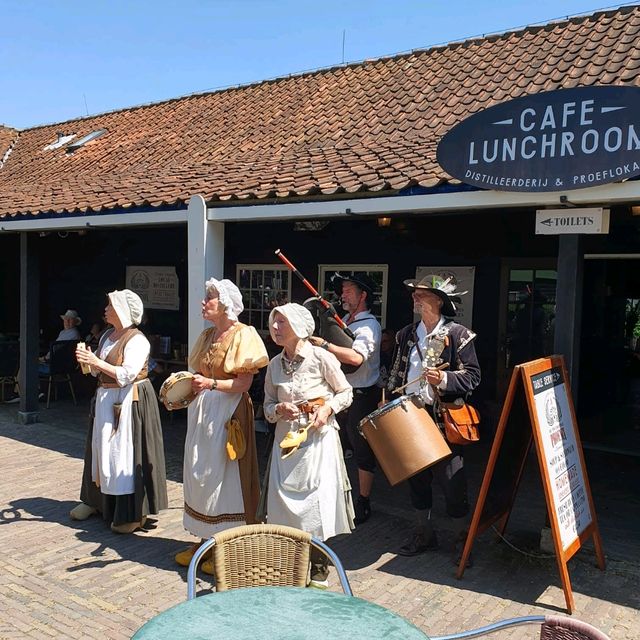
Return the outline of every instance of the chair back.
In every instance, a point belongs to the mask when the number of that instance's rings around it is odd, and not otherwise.
[[[64,341],[56,341],[51,343],[49,353],[50,375],[64,374],[72,374],[78,367],[75,356],[75,352],[78,340],[66,340]]]
[[[291,586],[302,587],[306,586],[310,559],[311,534],[289,527],[261,525],[249,525],[225,530],[215,534],[215,544],[212,549],[217,591],[225,591],[230,589],[254,586]]]
[[[578,619],[561,616],[555,616],[547,615],[542,626],[540,636],[540,640],[611,640],[608,636],[591,625]]]
[[[338,557],[329,547],[306,532],[295,528],[281,525],[255,524],[230,528],[222,531],[199,547],[191,561],[188,572],[188,599],[195,598],[195,574],[198,564],[208,550],[211,549],[215,578],[216,591],[224,591],[237,588],[263,586],[283,586],[306,587],[308,583],[311,546],[320,549],[335,566],[344,592],[348,595],[353,595],[344,569]]]
[[[19,364],[19,342],[15,341],[0,341],[0,378],[16,376]]]
[[[611,640],[608,636],[591,625],[575,618],[563,616],[545,616],[535,615],[533,616],[523,616],[514,618],[504,619],[486,626],[441,636],[431,636],[431,640],[469,640],[487,636],[501,630],[524,625],[537,625],[540,630],[539,640]]]

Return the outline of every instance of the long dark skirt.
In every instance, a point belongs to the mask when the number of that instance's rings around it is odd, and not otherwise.
[[[84,466],[80,498],[82,502],[98,510],[102,515],[104,520],[115,525],[141,521],[144,516],[155,514],[168,507],[165,460],[161,422],[155,392],[149,380],[145,380],[138,384],[139,401],[132,403],[135,482],[134,493],[118,496],[103,494],[91,479],[92,459],[92,437],[94,416],[95,396],[92,402],[90,421],[85,450]]]

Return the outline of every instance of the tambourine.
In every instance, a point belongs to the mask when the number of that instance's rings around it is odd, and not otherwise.
[[[173,372],[164,382],[160,388],[159,397],[160,401],[164,404],[165,408],[170,411],[187,407],[196,396],[192,389],[192,381],[194,376],[191,372],[185,371]]]

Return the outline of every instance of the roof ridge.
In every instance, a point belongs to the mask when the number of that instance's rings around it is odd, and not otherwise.
[[[614,15],[618,13],[628,13],[640,8],[640,4],[636,2],[601,8],[592,13],[574,14],[496,32],[472,36],[463,39],[446,42],[361,60],[294,72],[284,75],[250,82],[205,89],[165,99],[138,104],[65,120],[40,124],[20,129],[6,125],[4,126],[15,130],[19,133],[53,126],[85,121],[117,113],[129,112],[193,98],[251,88],[298,78],[321,74],[390,60],[399,59],[413,55],[434,52],[470,46],[482,42],[490,42],[529,32],[534,33],[549,27],[554,28],[572,22],[576,23],[586,19],[592,19],[607,15]]]

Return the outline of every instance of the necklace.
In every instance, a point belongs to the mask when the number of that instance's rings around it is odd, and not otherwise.
[[[287,375],[291,376],[294,372],[298,370],[302,362],[302,358],[298,355],[296,355],[290,360],[288,359],[283,351],[281,359],[282,366],[283,372]]]

